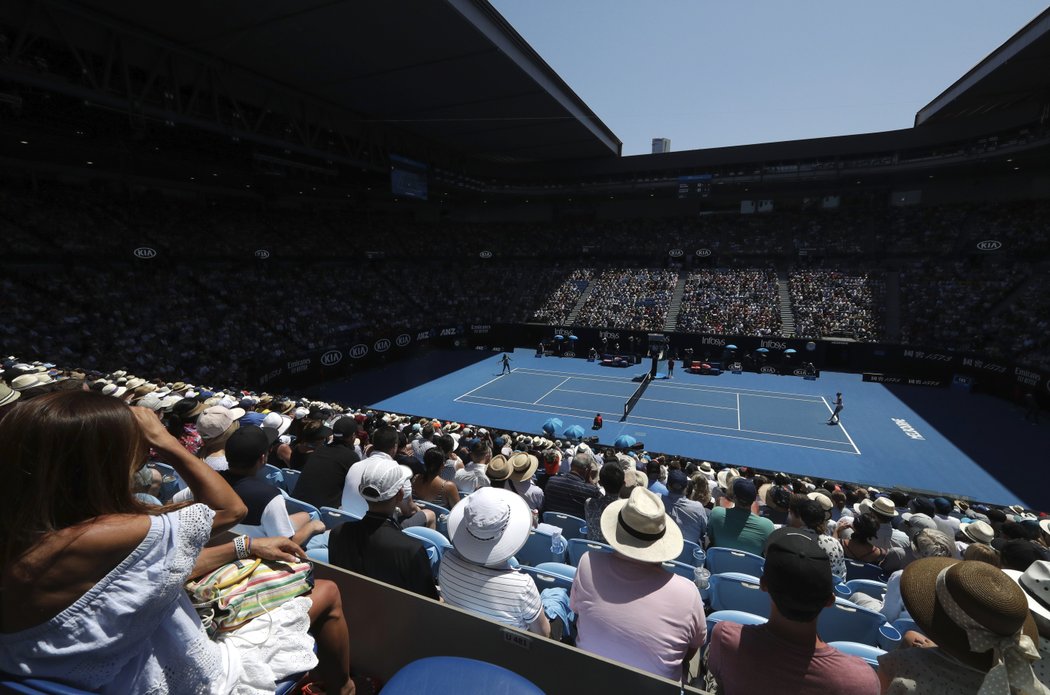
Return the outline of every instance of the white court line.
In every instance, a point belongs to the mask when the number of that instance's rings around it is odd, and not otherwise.
[[[858,455],[861,453],[849,434],[841,424],[841,418],[837,424],[837,425],[842,431],[846,436],[850,443],[853,447]],[[821,396],[821,399],[830,412],[833,414],[834,410],[823,396]]]
[[[740,399],[740,395],[738,392],[736,395],[737,423],[737,429],[742,431],[741,424],[741,420]]]
[[[835,449],[785,442],[736,436],[716,433],[682,429],[657,425],[642,424],[644,427],[664,430],[694,435],[710,436],[757,443],[789,446],[849,455],[859,455],[859,450],[856,454],[852,452]],[[571,410],[590,413],[592,411],[556,406],[542,410],[533,408],[483,403],[475,404],[489,407],[538,413],[550,415],[557,408],[564,410]],[[471,396],[476,399],[487,397]],[[632,415],[632,419],[639,419]],[[779,437],[788,435],[775,435]]]
[[[717,429],[732,430],[736,431],[736,428],[709,424],[675,420],[667,418],[646,417],[632,413],[628,421],[649,420],[656,422],[665,422],[691,426]],[[846,444],[838,440],[828,440],[814,437],[752,430],[738,430],[744,432],[775,437],[781,437],[816,442],[821,442],[833,444]],[[469,398],[476,399],[494,401],[505,403],[525,405],[538,405],[538,403],[532,403],[503,398],[480,396],[473,396]],[[544,407],[590,413],[594,409],[585,409],[551,404]],[[698,433],[689,430],[674,428],[663,428],[675,431]],[[496,407],[511,407],[509,406],[492,406]]]
[[[653,403],[663,403],[693,407],[697,407],[728,410],[735,410],[731,407],[707,405],[705,404],[663,400],[659,399],[647,398],[643,396],[642,401]],[[581,391],[569,389],[561,389],[560,392],[565,393],[575,393],[589,395],[613,397],[624,400],[625,397],[612,394],[606,394],[594,392]]]
[[[605,381],[621,383],[633,381],[633,377],[613,377],[591,376],[575,373],[568,373],[573,378],[577,378],[598,381]],[[529,368],[520,368],[514,371],[520,371],[526,373],[551,376],[565,376],[567,372],[559,372],[540,370]]]
[[[501,374],[466,393],[453,400],[458,402],[458,399],[467,396],[484,387],[502,378],[506,374]],[[511,369],[512,374],[515,370]]]
[[[558,388],[562,385],[573,378],[572,376],[564,378],[561,382],[544,394],[539,398],[533,402],[534,405],[539,403],[541,401],[548,395],[559,389]]]

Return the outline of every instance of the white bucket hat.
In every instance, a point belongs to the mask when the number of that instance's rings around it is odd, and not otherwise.
[[[632,489],[629,498],[611,503],[602,513],[600,524],[602,533],[609,545],[626,557],[644,562],[656,563],[672,560],[680,555],[684,546],[682,533],[678,525],[666,514],[663,502],[659,496],[642,486],[637,486]]]
[[[483,487],[463,499],[450,511],[448,525],[450,538],[457,552],[469,561],[486,566],[499,565],[508,560],[524,546],[531,530],[531,511],[522,497],[511,491],[500,488]]]

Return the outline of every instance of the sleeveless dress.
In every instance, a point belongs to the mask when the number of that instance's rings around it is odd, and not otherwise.
[[[310,598],[298,596],[267,615],[256,618],[238,630],[211,641],[207,635],[183,587],[202,548],[209,538],[214,511],[200,503],[162,515],[150,517],[151,525],[144,539],[124,560],[78,600],[50,620],[19,632],[0,634],[0,672],[45,679],[100,693],[203,693],[249,695],[274,692],[275,681],[316,666],[312,637],[308,634]]]

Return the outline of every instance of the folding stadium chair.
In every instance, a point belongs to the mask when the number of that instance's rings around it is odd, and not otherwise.
[[[285,493],[285,502],[289,515],[300,512],[308,512],[312,519],[320,519],[321,515],[320,510],[314,506],[306,502],[292,497]]]
[[[519,570],[533,577],[538,590],[541,592],[545,589],[550,588],[561,588],[571,592],[572,580],[560,575],[540,569],[536,567],[521,565]]]
[[[883,582],[883,571],[881,567],[872,564],[856,562],[847,558],[845,560],[847,571],[845,578],[847,582],[856,579],[865,579]]]
[[[500,666],[477,660],[458,657],[438,656],[419,659],[402,667],[382,688],[383,695],[443,695],[454,692],[458,695],[490,695],[495,692],[504,695],[543,695],[543,691],[522,676]]]
[[[578,568],[568,564],[555,562],[545,562],[535,566],[538,570],[557,575],[566,578],[571,582],[575,577]]]
[[[718,573],[710,576],[710,602],[712,611],[734,610],[748,613],[768,619],[771,605],[768,593],[761,590],[758,577],[741,573],[731,572]]]
[[[554,535],[541,530],[531,529],[524,546],[514,555],[519,564],[534,567],[541,563],[553,561],[562,562],[564,557],[558,558],[552,553],[551,546]]]
[[[574,567],[578,566],[580,558],[582,558],[583,554],[590,551],[607,552],[613,552],[611,546],[603,543],[581,539],[571,539],[568,542],[569,563]]]
[[[586,521],[578,517],[566,514],[554,512],[544,512],[542,522],[562,528],[562,536],[567,540],[575,538],[584,538],[585,534],[581,530],[586,527]]]
[[[925,634],[923,630],[919,627],[915,621],[909,618],[899,618],[891,623],[894,628],[903,636],[907,631],[913,631]]]
[[[294,494],[297,483],[301,474],[301,471],[289,468],[282,468],[281,471],[283,475],[286,489],[289,494]]]
[[[835,604],[822,610],[818,619],[818,632],[825,641],[848,641],[888,648],[900,642],[900,633],[891,625],[887,623],[881,614],[861,607],[841,598],[836,598]]]
[[[887,590],[887,585],[882,582],[865,579],[853,579],[844,583],[850,589],[851,593],[863,593],[876,599],[883,601]]]
[[[694,579],[694,573],[695,567],[691,564],[672,560],[661,563],[665,570],[672,573],[687,578],[691,583]]]
[[[281,469],[270,464],[264,464],[261,474],[269,482],[288,492],[283,473]]]
[[[706,552],[707,556],[706,565],[713,575],[728,572],[742,573],[761,577],[764,565],[764,560],[761,556],[738,550],[719,547],[709,547]]]
[[[436,529],[448,538],[448,532],[447,521],[450,510],[442,506],[419,500],[415,500],[416,504],[421,508],[425,509],[429,509],[437,515]]]
[[[847,654],[859,657],[876,670],[878,670],[878,663],[877,658],[882,654],[886,654],[885,650],[866,644],[847,641],[836,641],[828,643],[829,645]]]
[[[695,565],[695,559],[694,552],[700,549],[700,546],[696,543],[687,540],[683,540],[684,545],[683,550],[675,560],[682,563],[693,565]]]
[[[423,543],[431,560],[431,566],[434,577],[437,577],[441,561],[445,552],[453,547],[449,539],[436,530],[425,527],[410,527],[403,530],[405,534],[418,539]]]
[[[326,529],[331,530],[344,523],[361,520],[362,517],[355,515],[343,510],[331,507],[321,507],[319,511],[320,519],[325,525]]]

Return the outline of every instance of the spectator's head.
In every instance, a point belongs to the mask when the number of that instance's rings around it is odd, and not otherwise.
[[[370,509],[391,507],[403,500],[405,484],[410,475],[407,469],[393,460],[379,459],[364,463],[365,467],[358,487],[358,491],[368,504]]]
[[[792,495],[790,505],[788,519],[788,525],[796,528],[803,527],[822,534],[826,529],[827,515],[819,502],[802,495]]]
[[[765,562],[760,584],[763,590],[767,591],[777,612],[788,620],[799,622],[812,622],[816,620],[822,609],[834,603],[834,586],[830,561],[811,533],[804,530],[785,527],[773,532],[768,538],[764,552]]]
[[[851,542],[856,541],[864,543],[870,543],[876,537],[880,523],[873,513],[866,513],[855,517],[852,525],[853,533],[851,537]]]
[[[979,561],[987,563],[996,567],[1001,567],[999,552],[990,545],[982,543],[973,543],[967,547],[963,555],[963,560]]]
[[[946,498],[942,497],[934,498],[933,502],[937,515],[947,515],[951,513],[953,509],[953,504]]]
[[[501,454],[499,454],[491,458],[486,468],[485,474],[493,487],[501,488],[505,487],[507,481],[511,476],[513,472],[513,467],[508,459]],[[519,453],[514,455],[528,458],[529,454]]]
[[[258,471],[265,464],[270,445],[277,439],[277,431],[273,429],[249,426],[237,429],[229,438],[226,444],[226,457],[230,470],[241,474],[252,475]]]
[[[589,478],[592,465],[596,464],[596,460],[592,454],[588,452],[578,453],[573,457],[570,468],[586,481]]]
[[[322,447],[333,433],[332,428],[325,426],[323,422],[319,420],[308,419],[304,423],[297,442],[297,446],[309,449],[314,449]],[[356,433],[356,426],[354,430]]]
[[[204,443],[205,448],[209,451],[217,451],[222,449],[229,437],[239,426],[237,421],[245,414],[245,410],[238,408],[231,409],[218,405],[205,408],[197,418],[196,428]]]
[[[661,563],[678,557],[684,546],[683,537],[678,525],[666,513],[661,497],[642,486],[632,488],[629,498],[610,503],[603,512],[600,524],[602,533],[611,547],[618,553],[633,560],[649,563]]]
[[[470,458],[472,462],[479,464],[483,464],[487,462],[492,455],[492,451],[488,444],[479,440],[470,447]]]
[[[331,428],[333,445],[339,445],[349,447],[353,447],[358,429],[358,422],[352,417],[341,417],[333,423]],[[269,414],[266,418],[270,418]]]
[[[871,505],[871,511],[880,524],[885,523],[891,523],[892,519],[898,515],[893,503],[890,498],[883,496],[875,499]]]
[[[671,494],[684,494],[689,484],[689,479],[685,472],[676,468],[668,471],[666,486]]]
[[[1007,664],[1018,658],[1002,675],[1015,684],[1014,677],[1018,670],[1030,667],[1019,651],[1019,640],[1023,631],[1035,644],[1038,640],[1038,631],[1030,613],[1024,591],[1005,573],[983,562],[959,561],[950,558],[932,557],[915,560],[904,569],[900,583],[902,599],[909,613],[922,630],[943,652],[970,667],[986,673],[1004,653]],[[1002,691],[1013,690],[1003,683]]]
[[[533,454],[520,452],[515,454],[508,460],[511,469],[510,478],[516,482],[523,482],[531,480],[539,466],[539,458]]]
[[[1043,554],[1037,545],[1031,541],[1024,539],[1014,539],[1006,541],[999,549],[1002,569],[1010,569],[1023,572],[1034,562],[1045,559]]]
[[[624,485],[625,475],[623,468],[617,463],[610,462],[603,465],[599,473],[599,482],[601,486],[605,491],[606,495],[614,496],[618,496]]]
[[[645,465],[645,472],[651,483],[652,482],[660,479],[661,472],[661,466],[659,461],[655,460],[650,460]]]
[[[831,497],[833,504],[835,508],[841,511],[845,507],[846,503],[846,496],[841,490],[837,490],[832,493]]]
[[[449,536],[457,552],[468,561],[481,565],[490,566],[500,565],[516,554],[526,542],[532,526],[532,515],[528,505],[522,497],[512,491],[491,487],[482,487],[459,502],[450,512],[448,522]]]
[[[432,439],[435,433],[434,428],[432,424],[427,424],[422,427],[421,432],[422,438],[428,441]]]
[[[993,528],[986,522],[978,520],[966,524],[962,524],[960,528],[962,534],[967,538],[969,542],[976,544],[990,544],[995,536]]]
[[[397,450],[398,438],[397,430],[389,426],[381,426],[373,433],[372,437],[373,451],[380,452],[393,456]]]
[[[445,458],[441,451],[436,447],[432,447],[425,452],[423,456],[423,478],[427,481],[433,480],[434,478],[438,477],[445,463]]]
[[[706,506],[711,501],[710,484],[709,480],[701,470],[690,477],[690,483],[687,492],[687,497],[692,500]]]
[[[1050,608],[1045,597],[1050,593],[1050,562],[1043,560],[1033,563],[1024,573],[1013,570],[1003,570],[1006,574],[1018,584],[1025,593],[1030,613],[1035,621],[1041,637],[1050,638]]]
[[[732,498],[737,507],[749,507],[755,500],[757,495],[757,491],[753,482],[749,478],[738,477],[733,481],[732,488]]]
[[[941,531],[933,529],[922,529],[911,538],[916,557],[956,557],[954,541]]]

